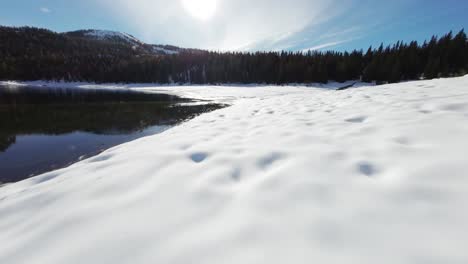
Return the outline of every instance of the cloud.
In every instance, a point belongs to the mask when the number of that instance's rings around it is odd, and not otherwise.
[[[45,13],[50,13],[51,11],[49,8],[45,7],[41,7],[39,10],[40,12]]]
[[[311,25],[319,24],[329,19],[333,14],[331,8],[338,9],[335,4],[337,0],[291,0],[287,1],[281,0],[218,0],[218,9],[213,17],[208,21],[196,20],[185,12],[180,0],[169,1],[165,0],[97,0],[102,7],[114,16],[124,20],[127,27],[148,42],[166,43],[189,47],[225,50],[231,50],[257,42],[272,39],[277,42],[294,33],[298,32]]]
[[[369,0],[228,0],[204,0],[204,2],[216,1],[217,11],[209,20],[202,20],[194,18],[182,5],[183,0],[93,0],[99,9],[109,13],[113,17],[128,31],[146,42],[158,44],[172,44],[177,46],[217,50],[236,50],[247,51],[270,50],[276,51],[281,50],[299,51],[313,49],[338,48],[366,48],[355,45],[362,39],[369,38],[370,34],[378,35],[383,26],[391,26],[397,13],[409,9],[414,1],[404,0],[381,1]]]
[[[303,52],[319,50],[328,48],[336,46],[350,41],[352,40],[344,40],[342,41],[337,41],[326,43],[321,44],[307,48],[302,50]]]

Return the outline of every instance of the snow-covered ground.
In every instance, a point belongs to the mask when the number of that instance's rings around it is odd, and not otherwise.
[[[412,82],[374,87],[364,87],[341,91],[303,87],[161,87],[154,89],[189,97],[212,99],[231,104],[228,108],[205,114],[161,134],[145,138],[116,147],[98,156],[64,169],[0,188],[0,263],[172,263],[234,263],[468,263],[468,155],[468,77],[452,79]]]

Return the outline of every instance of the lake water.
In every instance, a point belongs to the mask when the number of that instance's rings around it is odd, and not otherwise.
[[[128,90],[105,90],[58,88],[28,87],[14,87],[0,86],[0,183],[7,183],[16,182],[46,172],[65,167],[80,160],[96,155],[105,150],[117,145],[143,137],[160,133],[184,121],[206,112],[221,108],[222,105],[211,103],[201,103],[191,104],[192,100],[164,94],[145,93]]]

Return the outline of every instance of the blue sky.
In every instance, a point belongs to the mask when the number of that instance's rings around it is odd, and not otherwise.
[[[441,35],[451,30],[457,31],[463,28],[468,28],[468,0],[394,0],[390,1],[368,0],[177,0],[84,0],[77,1],[61,0],[5,0],[0,6],[0,24],[14,26],[28,25],[48,28],[58,32],[94,28],[127,32],[149,43],[170,44],[186,47],[205,48],[219,50],[299,50],[316,49],[337,50],[366,49],[369,45],[378,46],[381,42],[393,43],[399,40],[424,40],[435,34]],[[196,6],[206,9],[202,5],[216,5],[215,12],[206,19],[194,16],[182,1],[197,2]]]

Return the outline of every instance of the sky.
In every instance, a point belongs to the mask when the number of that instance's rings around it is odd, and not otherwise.
[[[390,44],[401,40],[405,41],[429,39],[433,35],[441,35],[451,30],[457,32],[463,28],[468,28],[468,1],[464,0],[290,0],[93,0],[72,1],[68,0],[0,0],[0,25],[13,26],[32,26],[46,28],[59,32],[83,29],[100,29],[126,32],[148,43],[157,44],[169,44],[182,47],[218,50],[254,51],[259,50],[290,50],[294,51],[309,50],[341,50],[366,49],[371,45],[375,47],[381,43]]]

